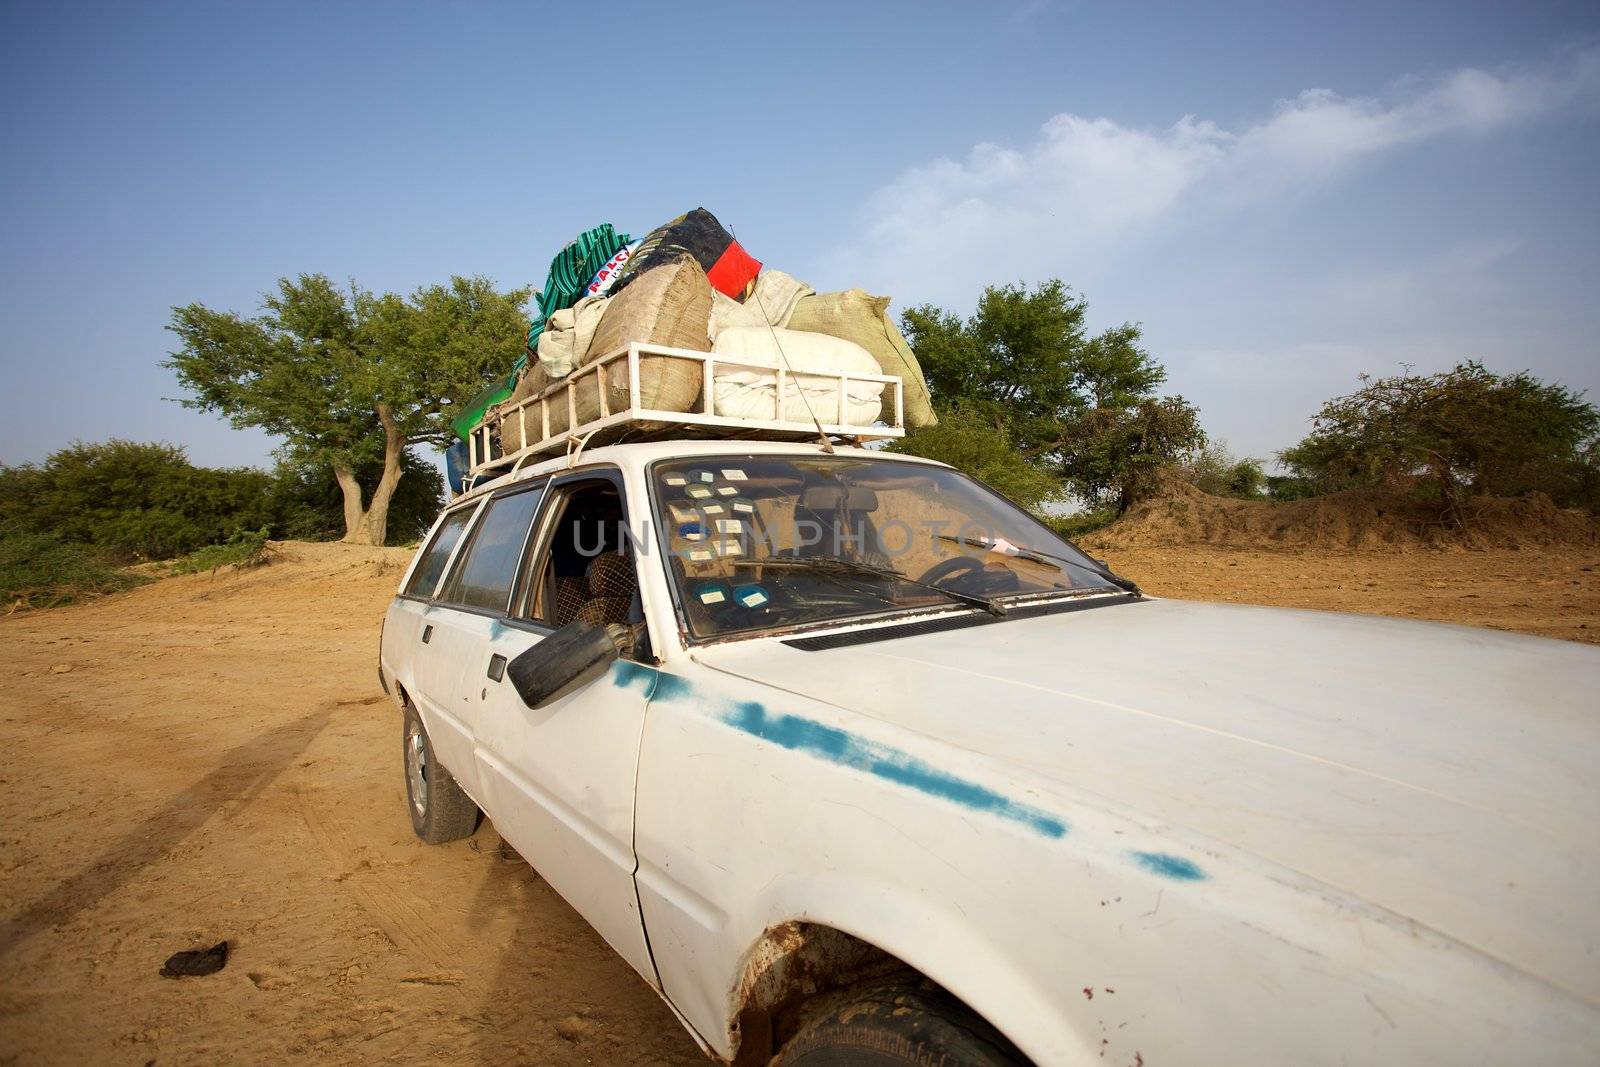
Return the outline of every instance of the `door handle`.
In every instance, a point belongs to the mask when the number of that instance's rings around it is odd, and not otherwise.
[[[421,636],[422,643],[429,643],[434,629],[433,624],[426,624]]]
[[[507,664],[507,658],[500,654],[493,654],[488,664],[487,673],[488,678],[497,682],[503,679]]]

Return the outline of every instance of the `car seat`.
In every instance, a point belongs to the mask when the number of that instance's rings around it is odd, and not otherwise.
[[[614,623],[628,624],[638,578],[632,561],[619,553],[606,553],[596,557],[587,567],[586,582],[588,599],[572,618],[603,626]]]

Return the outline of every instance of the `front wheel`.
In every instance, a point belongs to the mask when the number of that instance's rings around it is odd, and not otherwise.
[[[902,1067],[906,1065],[943,1065],[969,1067],[1023,1067],[1028,1061],[1006,1038],[941,988],[928,981],[900,980],[866,989],[808,1021],[780,1051],[774,1067]]]
[[[481,813],[475,803],[461,788],[449,771],[436,760],[427,732],[415,708],[406,700],[403,733],[403,755],[409,810],[414,831],[419,838],[428,844],[440,844],[470,836],[477,827]]]

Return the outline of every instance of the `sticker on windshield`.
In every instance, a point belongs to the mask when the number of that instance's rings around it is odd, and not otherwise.
[[[747,474],[741,469],[724,469],[720,472],[724,478],[730,481],[742,481],[747,480]]]
[[[747,608],[759,607],[769,602],[770,598],[763,588],[758,585],[744,585],[735,588],[733,592],[734,598],[737,602]]]
[[[719,583],[712,583],[700,587],[696,595],[701,602],[708,605],[719,604],[727,600],[726,587]]]
[[[712,494],[712,490],[704,485],[690,485],[686,491],[689,496],[696,499],[702,499],[709,498]]]
[[[703,547],[687,549],[686,556],[688,560],[694,562],[707,562],[713,560],[717,554],[711,548]]]
[[[729,506],[734,513],[751,514],[755,513],[755,507],[752,501],[742,498],[738,498],[729,502]]]
[[[737,519],[718,519],[715,524],[718,532],[725,534],[731,533],[735,534],[743,532],[743,523]]]
[[[743,547],[738,541],[732,540],[723,540],[715,543],[716,550],[719,555],[725,557],[738,556],[743,554]]]
[[[738,488],[729,485],[716,486],[716,491],[719,495],[726,496],[732,496],[738,494]]]
[[[687,477],[680,475],[668,475],[663,478],[665,484],[669,486],[678,487],[684,486],[687,482]]]
[[[678,531],[681,538],[691,541],[698,541],[706,539],[707,534],[706,528],[700,522],[689,522],[680,525]]]
[[[715,475],[712,471],[706,470],[695,470],[690,473],[691,480],[702,483],[713,483],[716,479]]]

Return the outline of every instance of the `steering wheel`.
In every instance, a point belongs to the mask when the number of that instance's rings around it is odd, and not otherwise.
[[[958,555],[935,564],[921,575],[917,580],[923,583],[936,585],[946,579],[984,569],[985,564],[983,560],[963,555]]]

